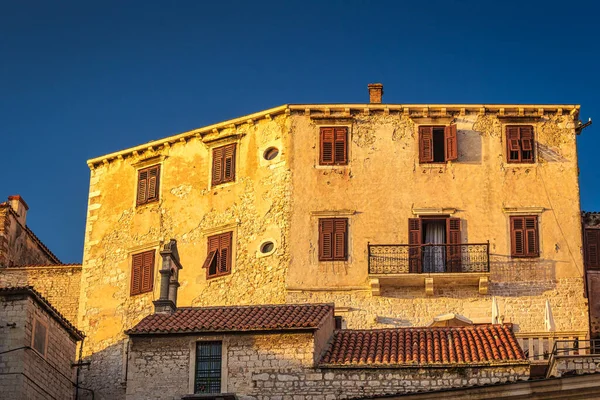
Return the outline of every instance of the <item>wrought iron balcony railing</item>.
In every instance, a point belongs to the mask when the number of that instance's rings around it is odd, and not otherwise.
[[[472,244],[453,244],[435,245],[431,244],[419,245],[398,244],[390,245],[368,245],[369,261],[368,259],[369,274],[389,274],[428,273],[478,273],[489,272],[489,243],[476,243]]]

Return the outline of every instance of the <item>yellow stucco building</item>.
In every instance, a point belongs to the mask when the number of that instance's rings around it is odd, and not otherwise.
[[[159,297],[159,246],[176,238],[183,269],[179,273],[178,306],[334,302],[341,326],[351,328],[402,327],[511,321],[527,356],[542,359],[556,338],[586,337],[588,330],[588,313],[584,290],[576,140],[579,105],[439,105],[381,104],[382,85],[369,85],[371,103],[285,105],[151,142],[87,161],[91,173],[78,325],[87,335],[83,349],[92,366],[84,374],[85,384],[96,391],[98,398],[123,398],[126,376],[127,330],[153,311],[152,301]]]

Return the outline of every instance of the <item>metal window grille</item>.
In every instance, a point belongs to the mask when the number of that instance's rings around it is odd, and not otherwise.
[[[197,342],[196,349],[196,360],[195,383],[195,393],[221,393],[221,375],[222,353],[222,343],[218,341],[210,342]]]

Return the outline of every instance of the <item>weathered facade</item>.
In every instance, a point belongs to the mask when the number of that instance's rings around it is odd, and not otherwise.
[[[90,160],[91,175],[79,311],[79,326],[89,337],[83,350],[93,363],[85,377],[102,399],[124,397],[125,366],[122,361],[128,345],[125,332],[152,311],[152,300],[158,297],[158,248],[172,238],[177,240],[181,260],[179,304],[193,306],[282,303],[334,303],[345,327],[354,329],[425,326],[440,314],[457,313],[476,323],[492,321],[493,297],[498,310],[495,322],[511,322],[519,338],[586,337],[589,327],[584,285],[576,145],[579,106],[562,105],[404,105],[374,103],[347,105],[287,105],[184,133]],[[547,302],[552,310],[554,327],[547,327]],[[548,351],[542,347],[528,350],[531,356]]]
[[[61,264],[60,260],[48,249],[26,225],[26,216],[29,208],[20,195],[9,196],[7,201],[0,204],[0,267],[7,267],[23,265],[38,265]]]
[[[590,324],[590,334],[593,339],[600,339],[600,213],[596,212],[582,212],[582,220],[584,249],[584,260],[588,298],[589,302]]]
[[[0,397],[4,399],[16,399],[41,400],[52,399],[69,400],[74,398],[74,371],[71,364],[75,361],[76,342],[82,340],[83,334],[72,325],[36,291],[31,287],[15,287],[11,288],[0,288]]]

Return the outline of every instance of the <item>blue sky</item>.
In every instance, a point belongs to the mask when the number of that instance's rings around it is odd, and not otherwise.
[[[384,103],[561,103],[582,105],[581,119],[599,119],[578,138],[582,208],[600,211],[600,169],[597,165],[600,129],[599,30],[595,27],[600,7],[595,2],[513,1],[492,2],[434,1],[421,2],[379,1],[142,1],[4,1],[0,1],[0,150],[3,166],[0,181],[0,201],[12,194],[21,194],[30,206],[28,225],[65,262],[80,262],[82,257],[89,174],[87,159],[191,129],[285,103],[367,103],[367,82],[382,82],[385,86]]]

